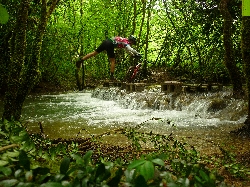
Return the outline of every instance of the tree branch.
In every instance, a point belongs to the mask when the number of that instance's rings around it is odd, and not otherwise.
[[[12,145],[8,145],[0,148],[0,152],[4,151],[11,148],[18,147],[20,146],[17,144],[10,144]]]

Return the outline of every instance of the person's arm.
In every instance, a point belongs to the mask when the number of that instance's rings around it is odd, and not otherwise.
[[[140,53],[138,52],[129,45],[126,45],[125,50],[130,54],[134,56],[140,56]]]

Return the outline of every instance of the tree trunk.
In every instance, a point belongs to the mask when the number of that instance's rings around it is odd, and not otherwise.
[[[146,76],[147,72],[147,62],[146,58],[147,60],[148,51],[148,47],[150,31],[150,27],[151,11],[151,0],[149,0],[148,5],[147,12],[148,10],[147,14],[148,12],[147,19],[147,29],[145,41],[146,45],[145,46],[145,51],[144,49],[145,53],[144,56],[143,71],[143,75]]]
[[[28,64],[27,70],[24,75],[20,87],[19,87],[16,99],[16,106],[14,114],[13,112],[14,119],[19,120],[21,116],[21,112],[23,104],[27,95],[29,94],[31,90],[40,78],[39,64],[40,60],[40,55],[42,47],[42,43],[46,28],[48,20],[48,19],[54,10],[58,1],[59,0],[54,0],[51,5],[47,13],[47,5],[46,0],[42,0],[41,15],[40,22],[37,29],[36,34],[35,42],[34,43],[33,50],[30,62]]]
[[[134,10],[134,12],[132,24],[133,28],[132,26],[132,30],[131,34],[134,35],[136,27],[136,23],[137,13],[137,5],[136,0],[133,0]]]
[[[8,31],[7,26],[5,25],[2,26],[5,27],[6,31],[7,34],[3,33],[0,34],[0,37],[2,37],[2,42],[0,41],[1,45],[0,43],[0,73],[1,71],[0,78],[0,95],[4,95],[5,92],[7,87],[8,74],[7,73],[9,72],[8,68],[12,68],[8,65],[12,63],[11,62],[9,56],[10,53],[9,48],[9,41],[12,35],[12,32]]]
[[[223,39],[225,51],[225,56],[224,63],[229,73],[233,87],[233,92],[234,96],[239,96],[243,93],[242,82],[240,72],[237,67],[236,64],[234,56],[234,51],[232,39],[232,31],[233,19],[228,9],[230,1],[228,0],[221,0],[220,5],[220,9],[222,16],[224,20],[223,27]]]
[[[249,126],[248,130],[249,128],[250,130],[250,18],[249,16],[247,17],[243,17],[242,20],[242,34],[241,39],[242,55],[244,67],[245,74],[247,86],[248,106],[248,113],[247,118],[245,122],[245,124]]]
[[[17,23],[16,24],[17,28],[11,40],[11,54],[13,54],[12,58],[13,68],[11,69],[8,81],[8,86],[7,90],[5,94],[4,105],[4,111],[2,119],[20,121],[22,107],[26,97],[35,84],[39,77],[39,68],[40,54],[42,46],[42,42],[45,31],[47,24],[48,19],[54,10],[59,0],[54,0],[51,5],[47,12],[47,4],[46,0],[42,0],[41,15],[40,22],[37,29],[32,52],[31,60],[27,63],[27,67],[23,68],[24,64],[24,60],[26,47],[26,29],[28,14],[29,0],[23,0],[21,4],[21,10],[18,15]]]
[[[24,64],[26,45],[27,20],[28,18],[29,0],[22,0],[19,8],[18,15],[14,32],[10,41],[10,54],[11,62],[9,70],[10,70],[7,79],[7,88],[5,93],[4,102],[4,110],[2,119],[11,120],[13,116],[13,114],[16,108],[16,101],[15,99],[17,95],[17,90],[19,89],[20,83],[20,75],[22,68]]]
[[[138,38],[137,47],[140,48],[139,46],[141,39],[142,32],[145,18],[146,14],[146,1],[144,0],[142,0],[142,6],[143,4],[142,11],[142,19],[139,32]],[[143,46],[143,44],[140,45]]]
[[[147,23],[146,21],[147,26],[147,30],[146,34],[145,43],[146,44],[145,47],[145,51],[144,58],[147,59],[148,51],[148,43],[149,43],[148,41],[150,33],[150,25],[151,13],[151,9],[150,11],[151,7],[151,0],[148,1],[147,14],[148,12],[147,19]]]
[[[82,66],[82,71],[80,72],[80,69],[76,67],[75,72],[76,81],[77,85],[79,91],[82,91],[85,87],[85,65],[83,61]],[[84,52],[83,44],[84,40],[83,34],[81,33],[79,33],[79,40],[78,38],[80,45],[81,43],[80,47],[80,51],[79,56],[83,56]],[[81,0],[80,3],[80,10],[81,18],[83,17],[84,17],[83,5],[83,1]],[[84,22],[83,24],[82,18],[81,20],[82,30],[85,28],[83,28]],[[82,76],[81,78],[80,74],[82,72]],[[105,30],[105,35],[107,34]]]

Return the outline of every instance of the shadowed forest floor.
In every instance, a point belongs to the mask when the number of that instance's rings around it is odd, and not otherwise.
[[[250,138],[246,136],[238,136],[237,134],[231,133],[241,127],[240,123],[239,125],[234,127],[230,126],[202,128],[191,129],[185,130],[185,129],[174,132],[176,138],[182,141],[194,146],[198,150],[202,156],[206,156],[210,158],[217,159],[223,158],[224,160],[230,159],[231,154],[235,156],[236,162],[241,164],[249,170],[250,168]],[[248,179],[244,179],[240,177],[233,177],[229,172],[226,167],[220,167],[219,172],[225,179],[229,183],[237,187],[243,187],[250,186],[250,182],[249,179],[250,175],[248,175]],[[215,166],[211,165],[209,166],[212,168]],[[237,170],[234,171],[237,172]]]

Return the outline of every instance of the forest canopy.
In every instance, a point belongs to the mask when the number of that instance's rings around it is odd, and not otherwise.
[[[221,81],[228,82],[228,73],[223,63],[224,50],[222,38],[223,34],[222,29],[222,19],[219,9],[219,1],[199,1],[195,0],[183,1],[158,1],[153,0],[147,1],[125,0],[108,1],[104,0],[100,1],[88,1],[81,0],[77,1],[59,1],[48,22],[41,52],[41,59],[40,66],[42,79],[48,81],[55,81],[59,84],[64,84],[68,82],[74,82],[74,63],[79,56],[94,51],[103,39],[117,35],[127,37],[131,34],[137,36],[139,42],[135,48],[143,54],[149,68],[153,67],[162,68],[172,68],[171,71],[179,76],[203,79],[210,81]],[[30,60],[29,56],[32,51],[32,40],[40,18],[41,1],[34,0],[30,2],[28,23],[26,61]],[[86,77],[103,78],[108,77],[109,63],[105,54],[100,54],[96,58],[86,61]],[[241,12],[236,0],[230,9],[234,20],[232,26],[235,55],[237,67],[241,68],[240,35]],[[10,21],[5,25],[1,25],[2,35],[6,36],[13,28],[16,20],[15,9],[18,1],[2,1],[3,6],[8,10],[10,17]],[[122,79],[131,61],[123,51],[117,51],[117,68],[116,73],[118,78]]]

